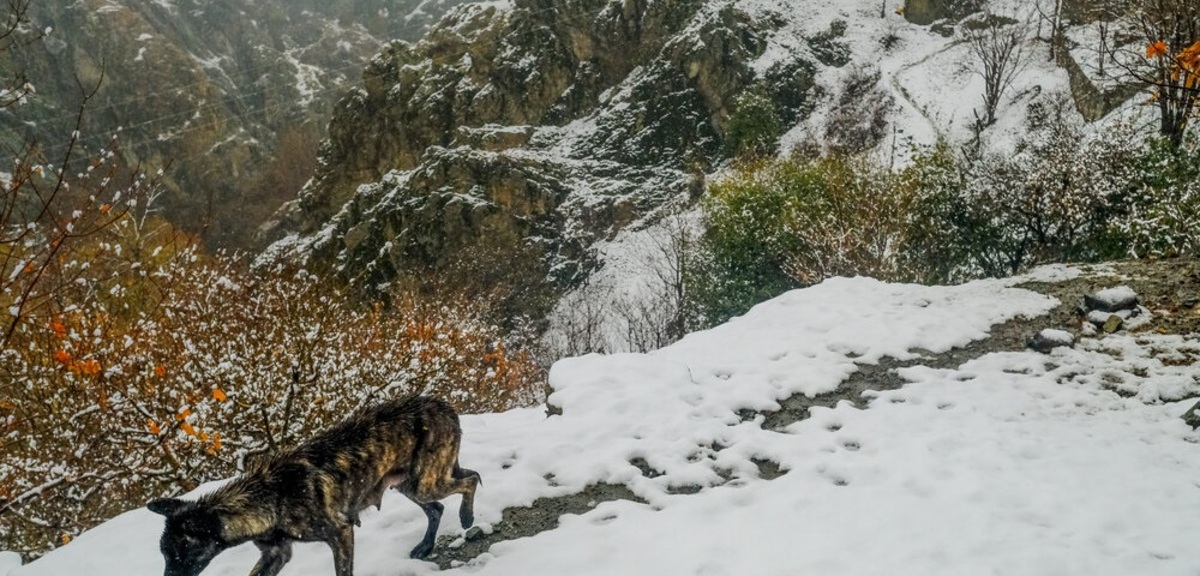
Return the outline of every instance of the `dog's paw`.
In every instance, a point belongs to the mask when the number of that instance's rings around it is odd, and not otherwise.
[[[432,552],[434,545],[433,539],[428,539],[418,544],[410,553],[410,557],[414,559],[424,559]]]
[[[460,518],[461,524],[464,529],[469,527],[473,525],[474,519],[473,510],[467,509],[460,509]]]

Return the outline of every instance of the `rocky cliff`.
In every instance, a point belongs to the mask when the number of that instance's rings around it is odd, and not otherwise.
[[[394,42],[374,58],[363,74],[363,86],[338,102],[315,177],[266,231],[279,239],[268,257],[288,254],[372,285],[393,280],[404,272],[454,261],[482,247],[538,252],[551,281],[567,284],[590,266],[589,247],[669,203],[694,194],[698,176],[722,159],[734,99],[751,89],[768,93],[777,113],[793,124],[807,109],[813,90],[814,50],[801,43],[786,50],[770,40],[790,22],[774,7],[754,11],[697,0],[516,0],[511,4],[469,5],[456,10],[418,43]]]
[[[458,7],[417,42],[391,42],[365,69],[361,87],[346,94],[336,105],[314,178],[260,232],[273,244],[261,261],[297,260],[370,288],[420,276],[487,254],[480,277],[491,277],[515,259],[539,261],[536,278],[526,266],[519,280],[567,287],[596,267],[596,242],[644,225],[665,208],[696,198],[705,175],[729,158],[753,117],[780,128],[767,136],[767,151],[799,147],[873,153],[894,164],[914,150],[948,140],[966,142],[983,93],[957,22],[975,11],[1011,5],[981,0],[880,1],[852,0],[837,4],[751,0],[513,0]],[[1022,132],[1029,106],[1070,90],[1073,82],[1041,53],[1047,45],[1032,37],[1027,68],[1008,91],[998,122],[981,136],[1009,144]],[[740,109],[748,101],[761,108],[749,116]],[[938,21],[934,28],[905,20]]]
[[[392,38],[419,38],[427,24],[459,0],[235,0],[216,2],[193,0],[35,0],[28,3],[27,30],[47,34],[32,43],[7,43],[0,52],[0,71],[9,77],[23,73],[37,90],[29,104],[0,113],[0,143],[13,150],[28,138],[38,141],[53,159],[63,152],[84,89],[100,88],[89,104],[82,132],[86,143],[94,147],[119,131],[120,147],[130,162],[152,170],[165,166],[167,193],[162,207],[179,222],[196,228],[200,222],[209,224],[210,241],[243,246],[251,230],[307,179],[316,147],[337,98],[358,74],[365,62]]]

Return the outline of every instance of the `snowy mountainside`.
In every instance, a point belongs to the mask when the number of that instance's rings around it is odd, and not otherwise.
[[[562,413],[548,417],[544,407],[463,417],[462,463],[480,471],[485,481],[476,498],[476,518],[486,534],[499,526],[505,509],[576,492],[595,483],[623,484],[636,499],[592,503],[586,513],[563,515],[556,526],[528,538],[500,542],[447,573],[710,574],[882,573],[945,574],[1193,574],[1200,566],[1200,555],[1190,541],[1200,526],[1198,436],[1179,418],[1200,391],[1199,347],[1193,334],[1122,333],[1082,339],[1075,348],[1058,348],[1048,354],[1020,350],[990,353],[947,370],[922,365],[930,355],[986,337],[1001,322],[1058,308],[1055,299],[1015,286],[1033,282],[1053,284],[1078,277],[1084,270],[1056,265],[1021,277],[948,287],[890,284],[864,278],[831,280],[769,300],[742,317],[652,353],[584,356],[562,360],[551,370],[549,403]],[[144,509],[133,509],[27,566],[12,567],[5,576],[158,573],[163,563],[156,544],[163,520]],[[381,511],[368,510],[356,535],[356,575],[434,574],[436,565],[402,557],[424,528],[424,515],[401,496],[388,493]],[[767,429],[760,411],[776,409],[785,395],[829,393],[852,374],[888,356],[913,360],[901,389],[872,391],[779,429]],[[323,544],[302,544],[282,574],[332,574],[332,556]],[[250,544],[221,554],[204,575],[244,574],[258,553]],[[448,522],[442,525],[444,555],[462,543],[462,529]],[[1101,268],[1087,272],[1114,286],[1124,281]],[[1139,390],[1115,389],[1112,382],[1125,376],[1125,384]],[[763,462],[775,463],[779,475],[764,473]]]
[[[451,262],[482,247],[537,251],[550,281],[564,286],[597,268],[599,243],[647,225],[668,208],[689,202],[702,191],[704,175],[719,171],[735,144],[731,124],[739,99],[749,94],[764,95],[784,125],[779,152],[802,146],[870,153],[901,167],[913,150],[944,140],[961,143],[973,138],[970,126],[982,102],[982,80],[970,71],[970,55],[951,20],[930,27],[907,22],[897,1],[801,2],[793,5],[772,0],[658,0],[650,2],[575,0],[552,3],[517,0],[464,7],[452,13],[418,43],[393,43],[367,68],[363,87],[349,93],[338,105],[315,177],[264,231],[275,242],[262,259],[289,258],[334,271],[363,285],[381,285],[415,269]],[[1071,78],[1045,57],[1046,45],[1031,40],[1029,60],[998,108],[999,121],[982,134],[983,141],[1006,145],[1023,129],[1029,105],[1071,96]],[[998,0],[983,4],[986,9],[1023,21],[1034,17],[1022,3]]]

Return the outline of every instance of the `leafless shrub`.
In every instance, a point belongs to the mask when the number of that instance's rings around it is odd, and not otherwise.
[[[879,70],[860,69],[852,72],[845,80],[826,127],[825,138],[830,150],[836,153],[852,155],[866,151],[881,142],[887,134],[887,113],[894,103],[894,98],[879,86],[881,75]]]
[[[676,341],[696,326],[691,317],[689,286],[690,276],[696,273],[699,232],[691,214],[672,211],[648,227],[630,235],[625,241],[626,254],[621,258],[623,269],[619,277],[602,271],[593,274],[583,285],[565,296],[552,317],[549,329],[543,339],[546,359],[597,352],[642,352],[660,348]]]
[[[645,273],[637,287],[615,303],[615,310],[625,327],[625,342],[630,351],[649,351],[668,345],[682,338],[692,326],[689,322],[689,276],[696,273],[699,233],[694,222],[685,213],[673,212],[666,216],[644,235],[641,247],[643,258],[642,267]]]
[[[997,110],[1002,97],[1025,67],[1029,53],[1026,28],[1022,23],[1012,23],[1008,20],[994,15],[985,15],[982,19],[971,21],[964,25],[965,40],[973,59],[971,63],[972,71],[984,79],[983,117],[976,112],[977,122],[982,126],[990,126],[995,123]]]

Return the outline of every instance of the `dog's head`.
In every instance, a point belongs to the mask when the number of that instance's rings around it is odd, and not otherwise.
[[[197,576],[216,555],[228,547],[222,536],[223,522],[214,510],[201,503],[168,498],[151,501],[147,506],[152,511],[166,517],[165,528],[160,541],[160,547],[165,560],[165,576]]]

